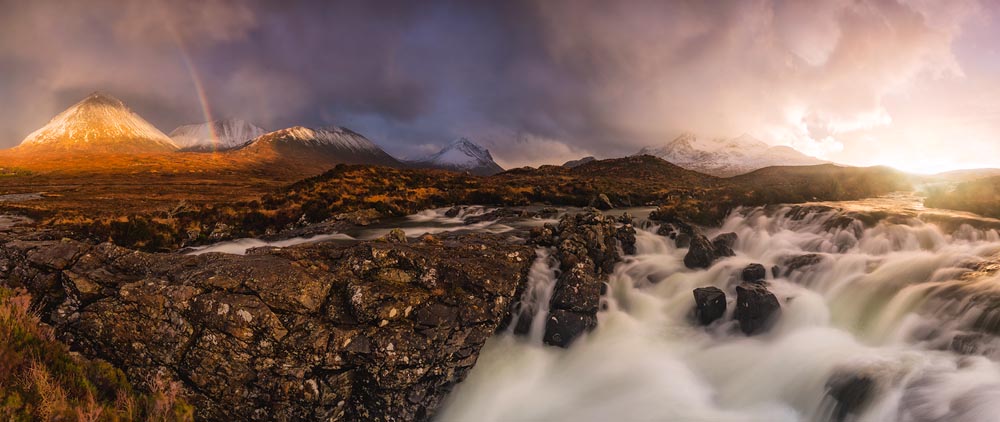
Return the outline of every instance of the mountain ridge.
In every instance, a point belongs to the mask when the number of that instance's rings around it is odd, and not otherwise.
[[[659,146],[648,146],[639,150],[635,155],[653,155],[688,169],[720,177],[732,177],[770,166],[804,166],[824,164],[828,162],[802,153],[788,146],[771,146],[747,134],[734,138],[701,139],[691,132],[684,132],[666,144]]]
[[[183,125],[174,129],[169,135],[174,142],[184,151],[204,152],[223,151],[239,148],[244,146],[254,139],[269,132],[260,127],[241,119],[235,118],[228,118],[209,122]]]

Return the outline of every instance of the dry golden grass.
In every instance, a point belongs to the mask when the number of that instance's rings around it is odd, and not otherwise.
[[[25,293],[0,288],[0,420],[9,421],[179,421],[193,420],[193,409],[180,398],[178,385],[155,379],[149,383],[152,387],[148,394],[137,394],[127,381],[123,373],[104,362],[88,360],[70,353],[67,347],[53,338],[51,329],[43,325],[36,316],[29,312],[30,298]]]

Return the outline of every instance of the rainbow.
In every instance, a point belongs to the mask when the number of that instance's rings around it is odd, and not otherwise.
[[[166,25],[172,36],[177,46],[184,64],[193,83],[197,97],[199,101],[205,121],[207,124],[213,152],[217,150],[219,141],[218,136],[215,130],[214,121],[208,99],[198,72],[184,43],[182,38],[174,26],[168,22]]]

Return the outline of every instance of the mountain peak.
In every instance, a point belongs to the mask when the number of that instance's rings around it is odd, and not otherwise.
[[[57,115],[44,126],[26,137],[19,146],[26,147],[40,147],[52,151],[77,151],[114,153],[131,152],[166,152],[175,150],[179,147],[168,137],[144,119],[133,112],[120,100],[111,95],[95,92]]]
[[[501,172],[504,170],[495,162],[488,149],[487,149],[465,137],[460,137],[455,139],[438,152],[416,162],[418,165],[457,171],[469,172],[475,174],[487,175]]]
[[[111,95],[98,91],[94,91],[78,103],[75,106],[89,105],[102,106],[107,106],[119,108],[128,108],[123,101]]]

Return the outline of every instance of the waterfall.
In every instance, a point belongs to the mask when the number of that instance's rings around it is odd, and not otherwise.
[[[534,344],[541,344],[544,334],[546,321],[548,317],[551,298],[556,284],[558,261],[552,256],[549,248],[537,248],[535,252],[536,258],[528,273],[527,286],[520,301],[519,311],[514,316],[507,333],[512,334],[520,327],[527,327],[527,338]]]
[[[489,340],[469,378],[458,386],[436,418],[440,421],[817,421],[840,420],[875,421],[994,421],[1000,412],[1000,280],[986,264],[1000,254],[1000,237],[996,230],[963,226],[947,232],[916,217],[889,219],[866,225],[835,210],[793,208],[771,209],[741,209],[707,234],[738,233],[735,254],[703,270],[690,270],[682,264],[686,249],[676,247],[671,240],[655,234],[655,226],[637,231],[637,254],[618,264],[610,277],[606,308],[599,313],[599,327],[566,349],[541,345],[536,317],[528,339],[505,333]],[[768,289],[777,296],[783,309],[780,318],[768,332],[747,338],[731,318],[740,271],[753,262],[767,267]],[[540,250],[522,306],[532,314],[543,315],[555,275],[550,258]],[[705,328],[691,318],[694,303],[692,290],[712,285],[727,293],[727,315]],[[846,385],[864,401],[853,409],[838,406],[837,385]],[[790,269],[788,259],[807,255],[809,265]]]

